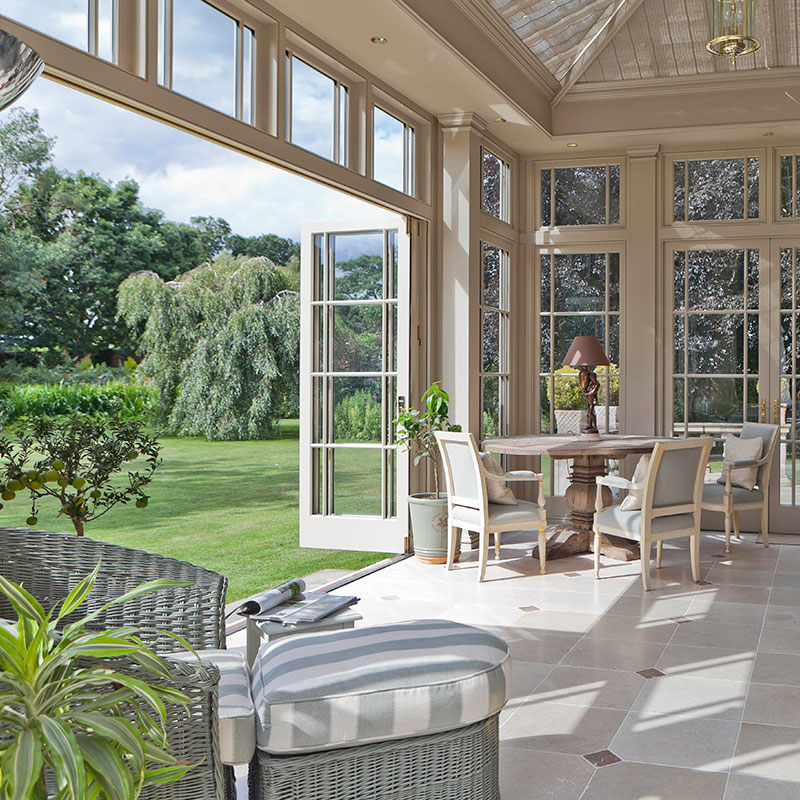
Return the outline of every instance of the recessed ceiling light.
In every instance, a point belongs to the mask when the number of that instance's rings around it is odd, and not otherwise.
[[[573,142],[571,142],[566,144],[566,146],[570,148],[574,148],[578,147],[578,144]]]
[[[493,119],[493,122],[498,123],[505,123],[507,120],[505,118],[499,117],[497,117]]]
[[[375,44],[385,44],[389,41],[386,37],[380,36],[375,36],[371,37],[370,41]]]
[[[762,136],[773,136],[775,132],[771,131],[764,131],[763,133],[762,131]]]

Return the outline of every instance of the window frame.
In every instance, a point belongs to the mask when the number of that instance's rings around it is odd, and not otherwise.
[[[512,159],[493,143],[483,140],[480,145],[479,154],[479,185],[480,191],[479,206],[482,217],[513,227],[514,214],[513,193],[513,182],[515,172]],[[485,153],[489,153],[500,161],[501,165],[500,198],[500,216],[496,216],[486,211],[484,207],[484,175],[483,170]]]
[[[781,188],[780,165],[781,157],[789,155],[800,157],[800,145],[793,147],[774,147],[771,161],[773,180],[773,186],[770,195],[773,205],[773,211],[770,218],[772,222],[782,225],[789,223],[800,224],[800,203],[797,199],[797,193],[800,189],[800,172],[797,168],[797,162],[795,161],[793,170],[794,180],[793,203],[796,213],[787,217],[782,217],[780,213],[781,205]]]
[[[417,134],[416,125],[397,111],[393,104],[385,101],[380,97],[372,97],[369,107],[369,120],[367,132],[370,153],[368,174],[370,178],[377,183],[412,197],[416,196],[417,174],[416,144]],[[375,178],[375,112],[376,108],[399,122],[403,125],[403,189],[398,189]]]

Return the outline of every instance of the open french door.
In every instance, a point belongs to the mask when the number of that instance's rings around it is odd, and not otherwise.
[[[394,216],[370,223],[305,225],[302,232],[300,422],[300,546],[402,553],[408,532],[408,457],[394,446],[394,418],[409,389],[410,238],[404,218]]]

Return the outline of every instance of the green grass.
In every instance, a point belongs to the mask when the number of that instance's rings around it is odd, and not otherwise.
[[[146,509],[118,506],[96,521],[87,524],[86,536],[179,558],[220,572],[229,578],[228,601],[239,599],[277,583],[323,569],[358,569],[384,558],[386,554],[299,548],[298,541],[298,456],[297,421],[287,421],[280,426],[283,438],[266,441],[240,442],[211,442],[197,438],[163,438],[163,462],[147,492],[152,496]],[[57,515],[55,505],[42,504],[38,528],[72,532],[72,523]],[[2,525],[22,525],[27,511],[16,504],[8,504],[2,515]]]

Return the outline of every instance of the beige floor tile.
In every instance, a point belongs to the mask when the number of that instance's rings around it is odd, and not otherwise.
[[[782,780],[800,781],[800,728],[795,728],[749,723],[742,723],[741,730],[732,768],[733,772],[755,775]],[[797,783],[797,792],[800,797],[800,783]]]
[[[631,712],[621,726],[614,738],[609,749],[624,760],[710,771],[724,772],[728,770],[734,750],[739,727],[739,722],[723,720],[637,713]]]
[[[623,644],[617,641],[596,638],[584,637],[565,658],[563,663],[574,666],[590,667],[602,669],[612,669],[633,672],[654,667],[664,649],[664,645],[659,643],[637,642],[630,642]]]
[[[533,796],[539,800],[573,800],[580,798],[595,769],[579,756],[545,752],[539,752],[502,745],[500,751],[500,787],[502,800],[532,800]]]
[[[606,615],[602,617],[585,636],[592,638],[602,638],[628,642],[634,641],[639,642],[664,643],[668,642],[678,627],[677,623],[670,620],[650,619],[639,619],[632,617]]]
[[[694,599],[688,610],[687,616],[717,623],[723,623],[751,625],[756,625],[760,626],[763,622],[767,606],[763,604],[727,602],[706,595]]]
[[[780,781],[748,775],[732,773],[729,777],[724,800],[797,800],[799,791],[798,784],[792,781]]]
[[[743,718],[745,722],[796,727],[800,727],[800,686],[788,686],[751,683]]]
[[[591,594],[587,592],[581,592],[567,591],[563,589],[559,591],[552,591],[539,605],[542,610],[551,611],[578,611],[582,613],[603,614],[617,601],[617,595],[601,594]]]
[[[712,598],[714,602],[766,605],[770,600],[770,588],[762,586],[738,586],[734,585],[716,586],[698,586],[695,595],[697,599]]]
[[[796,607],[800,606],[800,588],[795,589],[779,587],[773,587],[770,594],[769,601],[769,605],[791,606]]]
[[[775,653],[759,651],[756,658],[751,680],[756,683],[762,683],[784,685],[800,686],[800,655]]]
[[[797,628],[800,624],[800,607],[796,607],[776,605],[771,604],[767,610],[764,625],[767,628]]]
[[[754,651],[750,651],[668,644],[655,666],[665,673],[724,680],[745,681],[750,679],[756,654]]]
[[[670,643],[677,644],[738,649],[756,650],[761,633],[761,626],[744,624],[739,625],[707,621],[704,617],[696,618],[691,611],[687,616],[696,620],[692,622],[680,624]]]
[[[687,716],[699,718],[737,720],[741,719],[748,686],[748,682],[689,677],[679,675],[667,675],[653,679],[647,680],[632,709],[637,712]]]
[[[694,598],[684,592],[679,595],[661,597],[645,595],[639,597],[633,596],[625,596],[620,598],[610,607],[606,613],[615,616],[626,616],[644,619],[657,619],[668,620],[673,618],[685,616]]]
[[[530,700],[532,704],[538,702],[555,702],[563,704],[615,709],[626,711],[630,709],[645,684],[645,679],[634,672],[559,665],[554,668],[537,687]]]
[[[723,800],[727,775],[723,773],[693,770],[639,763],[623,762],[597,770],[580,800]]]
[[[512,660],[512,664],[518,661],[529,661],[554,665],[559,663],[581,638],[579,634],[563,635],[544,633],[536,630],[524,628],[506,628],[498,634],[509,643]]]
[[[488,605],[474,603],[458,603],[444,610],[435,617],[473,625],[509,626],[521,615],[520,607],[514,606]]]
[[[518,707],[525,703],[527,699],[537,688],[553,669],[553,664],[522,661],[516,661],[512,659],[512,682],[509,701],[507,707]]]
[[[793,574],[785,573],[778,573],[774,576],[773,587],[792,589],[796,590],[800,588],[800,573]]]
[[[520,627],[560,634],[575,633],[584,634],[593,627],[600,617],[596,614],[586,613],[575,611],[536,611],[523,614],[513,621],[513,627]]]
[[[749,569],[731,568],[724,570],[718,569],[715,567],[709,573],[706,579],[715,585],[730,585],[753,586],[757,587],[762,586],[768,587],[772,585],[774,576],[773,571],[758,571]]]
[[[541,702],[520,707],[501,728],[500,736],[502,741],[512,746],[535,750],[582,755],[597,752],[607,748],[626,715],[624,711],[570,705],[548,702]]]
[[[778,628],[765,628],[762,632],[762,634],[758,649],[761,651],[779,653],[786,653],[800,655],[800,630],[796,629]]]

